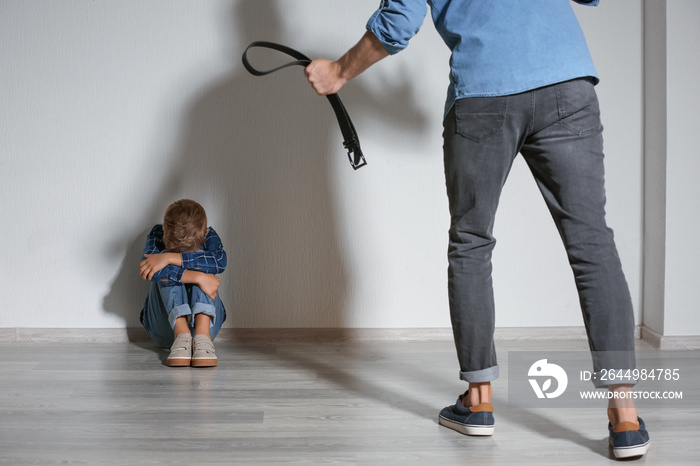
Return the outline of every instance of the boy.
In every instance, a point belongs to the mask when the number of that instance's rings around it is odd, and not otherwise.
[[[202,367],[216,366],[218,362],[212,341],[219,331],[226,317],[225,307],[217,294],[221,279],[215,275],[223,272],[227,264],[227,257],[220,239],[212,227],[207,228],[206,212],[198,202],[190,200],[180,200],[167,207],[162,225],[155,225],[148,235],[140,268],[140,277],[151,282],[151,287],[140,317],[141,323],[155,342],[171,351],[165,365],[173,367],[185,366]]]

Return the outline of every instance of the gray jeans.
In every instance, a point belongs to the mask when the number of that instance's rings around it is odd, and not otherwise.
[[[586,79],[577,79],[510,96],[467,98],[458,100],[444,120],[444,162],[451,221],[448,252],[449,266],[448,282],[451,319],[460,367],[460,377],[467,382],[484,382],[496,379],[499,373],[493,337],[495,322],[491,258],[495,240],[492,234],[499,198],[515,157],[521,153],[533,175],[555,222],[566,249],[577,287],[595,370],[634,368],[634,319],[629,290],[622,271],[612,232],[605,223],[605,207],[603,139],[597,97],[592,83]],[[615,359],[606,361],[606,355]]]

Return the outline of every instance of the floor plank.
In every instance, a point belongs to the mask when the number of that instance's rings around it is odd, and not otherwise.
[[[451,341],[288,342],[217,342],[219,367],[206,369],[164,367],[165,352],[151,343],[0,343],[0,464],[287,464],[420,465],[509,464],[572,465],[613,464],[607,445],[605,410],[561,409],[509,409],[506,374],[493,385],[497,427],[493,438],[466,437],[437,425],[437,411],[453,402],[466,385],[457,379],[457,362]],[[649,454],[637,463],[665,465],[700,464],[700,443],[692,440],[699,434],[697,391],[676,407],[642,411],[654,443]],[[507,370],[507,351],[545,350],[554,351],[585,351],[585,341],[506,341],[498,344],[501,365]],[[692,385],[700,388],[700,377],[697,373],[700,351],[658,352],[640,341],[638,351],[672,366],[680,362]]]

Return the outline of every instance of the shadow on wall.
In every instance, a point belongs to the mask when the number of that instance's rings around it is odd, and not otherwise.
[[[301,67],[294,67],[263,78],[252,77],[242,66],[240,57],[247,44],[255,40],[266,40],[295,45],[281,21],[280,1],[237,2],[233,8],[234,30],[241,32],[235,42],[231,72],[211,83],[194,96],[183,119],[182,139],[174,156],[162,163],[167,174],[160,194],[154,197],[149,211],[143,213],[144,229],[128,247],[121,268],[104,300],[105,311],[124,317],[127,328],[140,326],[138,318],[148,287],[136,274],[150,220],[161,218],[168,204],[180,198],[193,198],[204,206],[228,253],[229,265],[222,277],[221,295],[229,314],[225,327],[244,328],[275,327],[318,327],[341,328],[347,326],[345,308],[349,275],[339,243],[336,219],[339,193],[334,190],[330,157],[336,155],[343,142],[327,99],[316,96],[303,76]],[[380,113],[382,118],[398,119],[414,128],[424,128],[424,117],[414,109],[407,109],[407,88],[395,89],[378,100],[354,81],[343,94],[346,105],[356,124],[368,110]],[[345,160],[343,168],[353,171]],[[250,59],[257,62],[257,54]]]

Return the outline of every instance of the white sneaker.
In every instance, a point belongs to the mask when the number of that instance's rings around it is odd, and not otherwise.
[[[166,365],[172,367],[190,366],[192,355],[192,336],[188,333],[182,333],[176,337],[171,347],[169,356],[166,360]]]
[[[212,341],[205,335],[194,335],[194,347],[191,360],[191,366],[196,367],[210,367],[217,366],[218,361]]]

